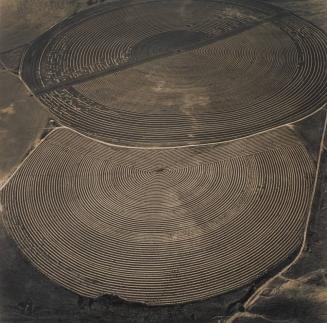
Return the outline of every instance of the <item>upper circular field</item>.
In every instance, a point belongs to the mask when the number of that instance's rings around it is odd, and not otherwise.
[[[325,103],[327,83],[326,64],[327,35],[313,25],[284,10],[254,1],[189,1],[133,1],[113,3],[82,12],[58,24],[36,40],[26,53],[21,68],[21,76],[29,87],[57,118],[60,123],[91,137],[110,143],[129,146],[160,147],[190,145],[226,141],[250,135],[298,120],[314,112]]]

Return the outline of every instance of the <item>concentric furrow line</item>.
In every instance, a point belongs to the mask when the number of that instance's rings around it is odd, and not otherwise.
[[[46,46],[39,58],[41,88],[35,89],[37,94],[60,87],[71,85],[118,70],[125,69],[143,62],[175,54],[181,51],[189,50],[201,46],[246,30],[274,18],[261,14],[256,16],[252,15],[241,17],[229,9],[230,5],[224,5],[223,10],[218,6],[212,8],[208,4],[195,1],[183,14],[183,7],[171,1],[161,2],[148,2],[142,6],[128,6],[116,11],[105,11],[100,15],[91,14],[89,19],[79,24],[72,24],[70,29],[64,28],[57,33]],[[158,43],[159,48],[148,48],[147,39],[162,33],[174,32],[179,30],[185,30],[191,32],[201,32],[203,37],[190,39],[187,43],[181,44],[177,47],[171,47]],[[134,47],[145,41],[143,50],[134,52]]]
[[[132,2],[128,4],[110,5],[81,13],[58,25],[37,40],[26,53],[20,74],[30,88],[58,119],[60,123],[90,137],[112,144],[141,147],[174,147],[228,141],[248,136],[284,125],[306,117],[321,108],[326,102],[327,81],[326,66],[327,38],[326,34],[306,21],[280,9],[257,2],[239,1],[200,1],[192,0],[187,2],[169,1]]]
[[[4,208],[4,222],[7,230],[32,264],[53,281],[81,295],[92,297],[112,293],[131,301],[162,305],[199,300],[230,291],[250,283],[285,260],[299,245],[308,210],[313,179],[314,166],[308,153],[290,128],[284,127],[274,131],[224,144],[156,150],[115,147],[97,142],[68,129],[60,128],[51,133],[34,151],[1,191],[1,203]]]
[[[217,33],[214,26],[209,26],[213,29],[213,33],[207,31],[208,27],[203,29],[199,24],[196,33],[203,36],[190,40],[190,44],[180,44],[175,48],[167,48],[158,46],[153,48],[149,47],[148,42],[157,35],[167,33],[167,37],[172,37],[171,33],[178,33],[186,25],[180,26],[154,26],[144,25],[141,36],[138,29],[141,24],[138,20],[136,26],[130,24],[126,30],[122,28],[117,34],[108,36],[108,30],[104,30],[100,36],[96,35],[92,41],[88,41],[86,47],[85,38],[85,31],[89,31],[89,26],[78,35],[74,29],[74,36],[77,48],[75,53],[73,48],[67,49],[67,43],[71,41],[70,37],[65,35],[60,41],[64,44],[57,43],[42,54],[49,57],[46,62],[41,62],[41,64],[46,65],[45,70],[51,65],[57,70],[47,72],[46,78],[42,78],[43,87],[34,91],[37,95],[60,88],[72,86],[94,79],[134,67],[150,61],[156,61],[166,57],[179,55],[181,53],[205,46],[246,31],[266,23],[275,19],[275,17],[271,17],[261,21],[239,21],[239,24],[222,26],[218,27],[219,33]],[[125,37],[122,42],[121,33],[129,33],[129,43]],[[95,31],[99,32],[102,27],[98,27]],[[192,33],[192,29],[188,27],[188,32]],[[142,47],[137,51],[133,47]],[[81,64],[78,66],[74,66],[77,62]],[[63,61],[67,66],[62,66]],[[178,41],[178,35],[174,36]],[[163,40],[159,38],[158,43]],[[161,22],[161,18],[156,18]],[[153,28],[148,31],[149,27]],[[50,56],[54,53],[54,57]],[[96,58],[96,62],[92,61]]]

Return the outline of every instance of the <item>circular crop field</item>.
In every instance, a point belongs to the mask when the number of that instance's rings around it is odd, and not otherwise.
[[[289,128],[283,128],[226,144],[166,149],[142,149],[114,147],[93,141],[71,130],[59,128],[50,134],[36,149],[19,169],[1,192],[1,204],[5,206],[3,218],[7,230],[30,261],[50,279],[79,294],[90,297],[106,294],[114,294],[130,301],[161,305],[194,301],[231,291],[251,283],[286,260],[300,245],[308,213],[313,180],[314,166],[305,148]]]
[[[260,2],[250,1],[189,1],[132,1],[113,3],[82,12],[58,24],[36,40],[25,55],[21,69],[21,77],[44,105],[48,107],[61,124],[72,128],[86,135],[109,143],[131,146],[178,146],[226,141],[254,134],[301,119],[317,110],[325,103],[327,85],[326,62],[327,36],[313,25],[287,11]]]

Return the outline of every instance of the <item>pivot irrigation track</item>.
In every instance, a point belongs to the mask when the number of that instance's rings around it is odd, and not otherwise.
[[[160,305],[198,300],[233,290],[251,282],[284,259],[300,245],[311,194],[314,166],[307,152],[289,128],[283,128],[267,133],[225,144],[162,150],[111,147],[91,140],[70,130],[60,128],[49,135],[25,162],[2,191],[1,201],[6,207],[4,221],[7,229],[23,252],[39,270],[58,283],[82,295],[92,297],[113,293],[128,300]]]
[[[105,5],[76,15],[54,27],[35,41],[25,56],[21,70],[21,76],[28,86],[50,110],[62,125],[71,127],[88,136],[110,143],[129,146],[158,147],[177,146],[226,141],[254,134],[301,119],[319,109],[326,101],[327,78],[326,69],[327,35],[304,20],[288,12],[262,3],[243,1],[192,1],[143,1],[129,2],[118,5]]]

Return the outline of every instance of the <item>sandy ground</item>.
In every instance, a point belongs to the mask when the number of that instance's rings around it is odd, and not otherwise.
[[[0,74],[0,159],[0,184],[6,179],[20,162],[21,162],[43,131],[47,124],[48,114],[44,108],[41,108],[40,104],[32,97],[28,93],[25,87],[17,77],[6,71],[1,71]]]
[[[89,7],[94,6],[102,2],[108,2],[108,0],[103,1],[99,0],[0,0],[0,52],[6,51],[22,45],[31,41],[55,24],[67,17],[79,11]]]

